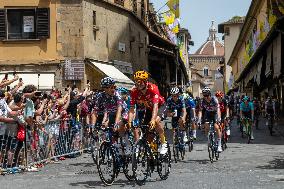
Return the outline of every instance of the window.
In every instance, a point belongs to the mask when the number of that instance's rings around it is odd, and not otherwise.
[[[124,6],[124,0],[116,0],[114,1],[117,5],[118,4],[122,6]]]
[[[94,40],[96,40],[97,34],[98,29],[99,30],[98,26],[96,24],[96,11],[93,11],[93,30]]]
[[[209,76],[209,70],[207,66],[206,65],[203,69],[203,75],[205,76]]]
[[[49,38],[49,8],[37,8],[33,9],[0,9],[0,40],[11,40],[32,39],[38,39]]]

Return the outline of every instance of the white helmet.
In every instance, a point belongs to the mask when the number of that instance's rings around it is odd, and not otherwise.
[[[209,94],[210,96],[211,92],[211,89],[209,87],[205,87],[202,89],[202,93],[205,94]]]
[[[179,92],[179,88],[178,87],[174,87],[170,90],[170,94],[173,95],[180,93]]]

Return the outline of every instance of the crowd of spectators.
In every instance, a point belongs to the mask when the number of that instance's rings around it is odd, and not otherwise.
[[[40,91],[33,85],[26,84],[16,73],[11,80],[6,73],[0,84],[0,168],[11,167],[15,167],[20,165],[29,163],[27,156],[31,156],[31,161],[37,161],[46,158],[51,157],[55,160],[63,154],[69,153],[72,149],[71,144],[75,141],[79,131],[82,120],[88,121],[87,117],[90,117],[89,105],[94,94],[90,89],[89,84],[82,93],[76,86],[66,88],[64,92],[55,89],[48,91]],[[44,157],[39,158],[39,154],[43,151],[40,147],[46,148]],[[13,88],[9,87],[12,83],[16,84]]]

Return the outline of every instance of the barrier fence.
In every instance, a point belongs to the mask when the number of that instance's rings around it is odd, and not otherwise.
[[[61,157],[75,157],[79,155],[90,147],[89,128],[84,124],[84,120],[77,121],[73,120],[58,120],[54,121],[50,121],[45,124],[40,125],[36,124],[32,126],[23,127],[16,124],[7,124],[0,126],[0,173],[13,173],[28,170],[33,166],[44,162],[55,161]]]

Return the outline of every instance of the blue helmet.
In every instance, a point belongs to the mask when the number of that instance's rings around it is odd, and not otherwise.
[[[119,87],[118,90],[121,94],[128,94],[129,90],[124,87]]]

